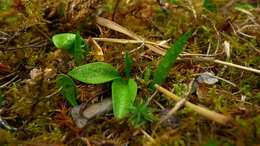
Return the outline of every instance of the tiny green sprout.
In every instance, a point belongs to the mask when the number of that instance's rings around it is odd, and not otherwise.
[[[0,89],[0,110],[4,105],[4,98],[2,89]]]
[[[79,64],[84,61],[84,57],[86,54],[87,48],[83,48],[82,50],[81,45],[82,38],[81,40],[80,34],[78,31],[76,34],[74,46],[73,55],[75,57],[75,61],[78,65]],[[85,42],[84,39],[83,41]]]
[[[128,78],[129,78],[131,73],[132,67],[132,60],[129,55],[127,50],[125,53],[124,61],[125,73],[127,77]]]
[[[62,34],[57,34],[52,37],[52,40],[56,48],[57,47],[58,49],[69,50],[67,51],[72,50],[73,46],[74,48],[74,44],[76,36],[76,35],[72,33],[60,33]]]
[[[156,110],[153,108],[148,107],[148,102],[146,101],[141,101],[133,105],[130,109],[130,116],[131,114],[129,121],[137,128],[143,127],[145,124],[145,123],[149,121],[151,122],[156,118],[151,114]]]
[[[84,59],[88,52],[89,47],[88,46],[87,42],[81,37],[80,36],[79,32],[75,33],[77,34],[69,33],[65,33],[57,34],[52,37],[52,40],[56,48],[68,51],[69,53],[75,57],[75,61],[78,65],[79,64],[84,61]]]
[[[145,70],[144,80],[146,84],[147,83],[150,81],[151,73],[151,67],[149,66],[147,66]]]
[[[5,10],[9,9],[13,2],[11,1],[13,0],[8,0],[4,1],[0,1],[0,10]]]
[[[253,5],[247,4],[236,4],[235,3],[234,8],[238,8],[247,10],[251,10],[255,8],[256,7],[251,6]]]
[[[171,4],[180,5],[180,2],[177,0],[169,0]]]
[[[137,85],[135,81],[133,79],[123,80],[116,69],[111,65],[107,63],[101,62],[96,62],[77,67],[68,73],[68,75],[75,79],[85,83],[92,84],[99,84],[108,82],[112,81],[112,97],[113,111],[116,118],[122,118],[128,115],[130,111],[130,107],[133,105],[137,92]]]
[[[217,146],[221,145],[221,141],[217,139],[216,139],[213,137],[208,137],[205,139],[207,139],[205,144],[201,145],[204,146]]]

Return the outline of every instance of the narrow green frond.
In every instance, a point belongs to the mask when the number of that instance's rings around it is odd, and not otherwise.
[[[171,68],[174,64],[178,56],[183,50],[184,46],[186,42],[190,37],[192,33],[191,31],[187,31],[182,37],[178,39],[174,45],[168,50],[166,54],[161,61],[157,68],[155,72],[154,77],[153,79],[154,83],[158,84],[162,84],[165,80]]]

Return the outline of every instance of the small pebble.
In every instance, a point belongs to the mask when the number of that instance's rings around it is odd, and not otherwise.
[[[72,109],[71,114],[78,128],[82,128],[86,126],[89,121],[90,120],[98,116],[102,115],[111,111],[112,111],[112,102],[111,98],[107,98],[100,102],[95,104],[89,105],[86,106],[84,103],[80,105],[73,108]]]

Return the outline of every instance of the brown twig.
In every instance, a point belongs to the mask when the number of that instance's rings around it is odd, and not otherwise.
[[[155,143],[154,137],[153,139],[152,136],[150,136],[147,132],[142,129],[140,131],[148,138],[150,142]]]
[[[192,109],[202,116],[214,121],[220,124],[224,124],[223,125],[232,120],[232,118],[228,116],[223,115],[210,110],[204,107],[201,107],[190,102],[189,101],[185,101],[184,105],[189,108]],[[155,84],[154,87],[165,95],[173,99],[178,102],[179,101],[182,99],[183,98],[181,98],[176,95],[172,93],[166,89],[157,84]]]
[[[193,79],[189,84],[189,88],[187,92],[185,93],[184,98],[183,98],[177,102],[173,108],[162,118],[161,119],[158,123],[156,127],[159,127],[157,126],[166,120],[169,119],[171,115],[175,114],[185,103],[187,100],[188,102],[188,97],[190,94],[193,87],[194,81],[196,79]]]

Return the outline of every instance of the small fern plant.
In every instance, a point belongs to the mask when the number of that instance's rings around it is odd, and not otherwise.
[[[87,42],[81,37],[79,32],[75,33],[77,34],[69,33],[65,33],[57,34],[52,37],[52,40],[56,48],[64,50],[68,52],[73,56],[76,64],[79,64],[83,62],[88,53],[89,48]]]
[[[129,58],[128,53],[125,53],[125,73],[127,77],[126,81],[120,76],[118,71],[111,65],[107,63],[103,62],[99,62],[91,63],[77,67],[68,73],[68,75],[75,79],[88,84],[100,84],[108,82],[112,82],[112,94],[113,112],[115,117],[118,118],[122,118],[128,115],[129,115],[130,109],[130,108],[134,103],[135,98],[137,93],[137,86],[136,82],[132,79],[131,80],[130,76],[132,65],[132,61],[130,57]]]
[[[149,101],[140,101],[134,104],[135,98],[137,94],[137,86],[136,81],[130,78],[131,74],[132,66],[132,60],[126,51],[125,53],[124,62],[126,81],[120,76],[118,71],[111,65],[107,63],[103,62],[98,62],[86,64],[75,68],[66,75],[59,75],[57,82],[57,87],[62,88],[62,93],[66,98],[69,103],[73,106],[77,105],[76,96],[76,87],[73,81],[70,77],[85,83],[90,84],[100,84],[108,82],[112,82],[112,93],[113,113],[116,118],[123,118],[130,115],[129,121],[136,127],[142,127],[146,121],[151,121],[155,118],[152,114],[154,109],[148,107]],[[153,77],[152,84],[163,84],[171,68],[174,64],[178,56],[182,51],[184,47],[186,42],[190,37],[192,33],[191,31],[187,31],[183,36],[179,38],[173,46],[168,50],[166,54],[162,59],[155,72]],[[72,53],[74,52],[74,55],[80,52],[79,45],[81,39],[77,33],[75,37],[70,34],[65,34],[66,38],[68,42],[64,42],[60,44],[56,42],[56,46],[63,46],[63,49],[67,50]],[[145,81],[149,81],[151,75],[151,71],[148,66],[145,77]],[[61,36],[57,36],[52,39],[61,41],[59,40],[65,39]],[[77,45],[74,44],[77,43]]]

